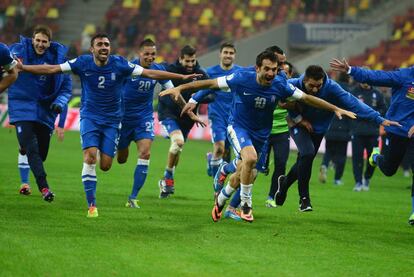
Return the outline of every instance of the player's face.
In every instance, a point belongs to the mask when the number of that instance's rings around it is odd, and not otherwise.
[[[220,53],[219,58],[220,56],[220,63],[225,66],[228,67],[232,65],[235,59],[235,49],[230,47],[224,47]]]
[[[184,57],[180,57],[179,60],[180,63],[185,69],[188,73],[192,73],[194,70],[196,63],[196,55],[191,55],[193,56],[188,55],[184,55]]]
[[[264,59],[261,66],[259,67],[256,66],[256,71],[258,78],[260,84],[263,85],[270,86],[275,77],[277,73],[278,68],[278,64],[277,62],[273,62],[267,59]]]
[[[307,93],[311,94],[315,94],[318,93],[321,88],[323,84],[323,78],[318,80],[317,80],[310,78],[304,78],[304,85]]]
[[[36,34],[35,34],[32,40],[32,42],[35,52],[39,55],[43,55],[45,52],[50,46],[50,42],[49,37],[42,33],[38,33]]]
[[[141,48],[139,53],[140,61],[141,66],[148,68],[154,61],[156,57],[157,52],[156,51],[156,47],[154,46],[145,46]]]
[[[106,63],[110,54],[111,48],[109,39],[105,37],[101,38],[96,38],[93,43],[93,45],[90,49],[95,59],[102,63]]]

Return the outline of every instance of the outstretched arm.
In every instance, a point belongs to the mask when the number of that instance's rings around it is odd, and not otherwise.
[[[141,75],[142,76],[153,79],[158,80],[165,80],[176,79],[183,80],[194,79],[203,75],[201,74],[192,74],[186,75],[174,73],[166,71],[160,70],[143,69]]]
[[[61,65],[25,65],[19,62],[17,66],[19,70],[26,72],[34,74],[43,75],[54,74],[58,73],[62,73],[63,71],[61,67]]]
[[[303,96],[299,100],[311,106],[322,109],[330,111],[335,113],[336,116],[340,119],[342,119],[342,115],[346,116],[352,119],[356,119],[356,114],[352,112],[342,109],[324,100],[314,96],[307,94],[303,93]]]
[[[178,86],[179,87],[169,89],[161,92],[159,96],[170,95],[175,99],[177,99],[182,92],[187,90],[196,91],[202,89],[218,89],[219,87],[217,80],[218,79],[209,79],[207,80],[203,80],[192,82]]]

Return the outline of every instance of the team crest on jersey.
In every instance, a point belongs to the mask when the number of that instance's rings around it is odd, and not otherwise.
[[[406,97],[412,100],[414,100],[414,87],[409,87],[407,91]]]
[[[226,80],[230,80],[229,81],[233,79],[234,77],[234,73],[231,74],[226,76]]]
[[[69,60],[69,63],[73,63],[76,62],[77,58],[76,58]]]

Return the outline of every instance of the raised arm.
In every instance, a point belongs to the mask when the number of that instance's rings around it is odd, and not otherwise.
[[[20,70],[26,72],[34,74],[43,75],[55,74],[64,72],[60,65],[25,65],[19,62],[19,64],[17,66]]]
[[[166,71],[160,70],[143,69],[141,75],[142,76],[153,79],[158,80],[163,80],[178,79],[183,80],[194,79],[198,77],[202,76],[202,74],[192,74],[186,75],[174,73]]]
[[[324,100],[314,96],[304,93],[303,92],[303,96],[298,100],[308,105],[321,109],[327,110],[335,113],[336,116],[340,119],[342,119],[342,115],[344,115],[352,119],[356,119],[356,114],[352,112],[342,109]]]
[[[181,91],[189,90],[196,91],[202,89],[219,89],[219,85],[217,79],[209,79],[207,80],[202,80],[183,84],[175,88],[172,88],[161,92],[159,96],[170,95],[175,99],[178,99],[179,95],[183,92]]]

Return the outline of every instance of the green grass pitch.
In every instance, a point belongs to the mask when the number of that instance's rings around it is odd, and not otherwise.
[[[50,185],[57,197],[51,205],[42,200],[38,191],[27,197],[18,195],[19,182],[17,166],[17,141],[13,130],[0,128],[0,183],[0,276],[263,276],[412,276],[414,245],[414,229],[407,224],[411,206],[410,189],[411,179],[403,178],[400,171],[390,179],[377,172],[371,182],[371,192],[352,192],[353,184],[351,164],[348,160],[344,179],[345,185],[338,187],[332,185],[332,171],[329,172],[330,182],[324,185],[318,183],[317,178],[320,156],[315,162],[311,184],[311,194],[314,211],[310,213],[299,213],[296,184],[291,189],[284,207],[273,209],[264,207],[271,177],[259,176],[253,190],[253,197],[255,221],[251,224],[224,219],[217,223],[212,222],[210,214],[213,202],[211,183],[205,172],[205,153],[212,148],[209,142],[190,141],[185,146],[176,175],[176,194],[170,199],[159,199],[157,182],[162,175],[169,145],[167,140],[158,138],[154,141],[148,179],[140,195],[141,209],[128,209],[124,206],[131,187],[133,171],[137,158],[135,145],[131,145],[131,154],[128,163],[121,166],[115,163],[109,172],[98,171],[97,201],[100,215],[95,219],[86,218],[87,208],[81,179],[82,157],[78,132],[67,132],[64,143],[58,143],[53,136],[46,168]],[[295,153],[291,152],[289,164],[295,159]]]

